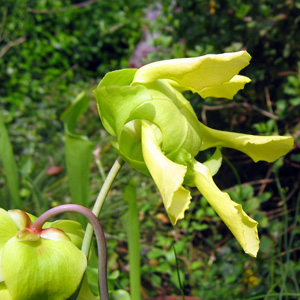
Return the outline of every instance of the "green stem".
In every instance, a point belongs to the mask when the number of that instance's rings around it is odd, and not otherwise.
[[[114,181],[124,162],[119,156],[118,158],[115,162],[106,178],[96,200],[92,211],[96,216],[98,218],[105,199]],[[84,254],[88,257],[93,235],[93,228],[90,223],[89,225],[88,223],[85,233],[81,249]]]
[[[131,180],[125,189],[124,194],[124,201],[128,203],[129,207],[124,217],[125,221],[125,229],[126,227],[128,245],[129,261],[130,271],[129,269],[130,281],[130,290],[131,298],[135,300],[141,300],[141,273],[140,264],[141,260],[140,253],[140,238],[139,221],[137,199],[136,187],[133,180]]]

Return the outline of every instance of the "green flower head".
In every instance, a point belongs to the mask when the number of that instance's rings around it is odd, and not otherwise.
[[[107,73],[95,91],[100,117],[105,128],[111,135],[115,136],[114,147],[122,158],[135,169],[147,175],[151,175],[161,193],[164,205],[170,219],[173,224],[184,217],[184,213],[190,204],[191,194],[184,186],[196,186],[234,235],[246,253],[252,256],[256,256],[259,246],[259,240],[257,232],[257,222],[248,216],[243,210],[240,204],[233,202],[227,193],[221,192],[215,184],[212,177],[218,170],[221,164],[222,157],[219,147],[229,147],[243,152],[250,156],[255,162],[261,160],[271,162],[284,155],[293,147],[293,138],[277,136],[264,137],[219,131],[206,127],[198,120],[194,111],[190,104],[182,95],[182,91],[188,90],[199,94],[202,98],[211,97],[222,97],[230,99],[251,80],[247,77],[238,75],[241,69],[247,66],[251,58],[245,50],[240,52],[189,58],[161,61],[149,64],[137,69],[126,69]],[[195,160],[195,156],[202,151],[216,146],[215,154],[206,163],[201,163]]]
[[[72,221],[59,221],[45,224],[45,227],[39,232],[35,232],[31,226],[35,217],[20,210],[14,210],[6,211],[0,208],[0,300],[38,300],[42,299],[55,300],[65,300],[73,294],[79,285],[86,268],[86,256],[77,248],[81,246],[84,233],[79,223]]]

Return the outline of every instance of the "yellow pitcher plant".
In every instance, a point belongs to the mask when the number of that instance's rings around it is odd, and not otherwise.
[[[231,200],[228,194],[220,191],[214,182],[212,176],[216,174],[221,164],[222,158],[220,147],[229,147],[243,152],[249,156],[256,162],[261,160],[271,162],[286,154],[293,146],[293,138],[289,136],[256,136],[216,130],[203,125],[197,118],[193,108],[181,92],[188,90],[197,93],[203,98],[210,97],[220,97],[230,99],[251,80],[247,77],[239,75],[240,70],[248,65],[251,57],[245,50],[239,52],[160,61],[146,65],[138,69],[125,69],[107,73],[95,91],[100,118],[106,130],[115,137],[113,144],[119,155],[130,165],[137,170],[152,177],[160,191],[165,208],[173,225],[180,219],[184,218],[184,213],[188,209],[191,199],[191,193],[185,186],[196,187],[207,200],[231,231],[247,254],[256,257],[259,247],[259,240],[257,230],[257,222],[248,216],[243,210],[241,205]],[[213,147],[217,148],[214,154],[208,161],[202,163],[195,160],[196,155],[200,152]]]

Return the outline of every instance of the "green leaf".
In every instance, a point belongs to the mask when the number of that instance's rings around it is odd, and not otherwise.
[[[68,175],[72,202],[79,205],[88,206],[89,186],[90,163],[91,161],[94,144],[90,142],[86,136],[79,134],[75,131],[76,120],[85,112],[89,104],[89,100],[86,96],[85,91],[78,95],[78,96],[73,103],[63,114],[61,118],[64,123],[65,131],[65,143],[66,157],[67,173]],[[86,224],[86,221],[84,217],[79,217],[82,224]]]
[[[0,113],[0,159],[3,165],[9,191],[12,201],[12,206],[17,207],[21,207],[22,203],[19,194],[19,187],[18,170],[17,165],[15,160],[12,146],[9,139],[9,135],[4,122],[1,112]],[[0,203],[2,207],[7,207],[11,204]]]

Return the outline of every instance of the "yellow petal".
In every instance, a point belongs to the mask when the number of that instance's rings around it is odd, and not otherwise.
[[[162,196],[164,205],[166,210],[173,225],[175,225],[178,220],[184,218],[184,211],[189,207],[191,196],[189,191],[182,187],[182,185],[187,169],[187,167],[173,162],[166,157],[161,151],[156,137],[154,131],[148,123],[142,121],[142,146],[143,156],[148,169]]]
[[[223,86],[224,83],[229,82],[242,69],[248,65],[251,57],[246,51],[239,51],[239,52],[219,54],[220,55],[208,55],[192,58],[185,58],[160,61],[149,64],[142,67],[137,71],[133,80],[132,85],[140,83],[145,83],[154,81],[158,79],[167,79],[179,86],[201,94],[201,90],[212,87],[215,89],[218,85],[224,88],[228,91],[228,87]],[[233,82],[230,85],[232,88],[237,85],[237,81],[243,81],[245,84],[245,78],[235,78]]]
[[[256,162],[261,160],[269,162],[272,162],[289,152],[293,148],[294,142],[293,137],[289,136],[259,136],[236,133],[216,130],[210,128],[202,124],[201,123],[202,136],[202,143],[201,150],[205,150],[212,147],[226,147],[238,150],[245,153],[250,157]]]
[[[213,86],[202,89],[199,94],[203,98],[212,97],[223,98],[232,99],[235,94],[240,90],[244,88],[245,84],[250,82],[251,80],[247,77],[239,75],[235,75],[229,82],[226,82],[221,85]]]
[[[243,210],[241,205],[231,200],[228,194],[221,191],[219,189],[215,184],[208,168],[202,164],[195,161],[194,165],[195,175],[195,185],[220,217],[236,238],[245,252],[251,256],[256,257],[259,247],[259,240],[257,230],[257,222],[248,216]]]

